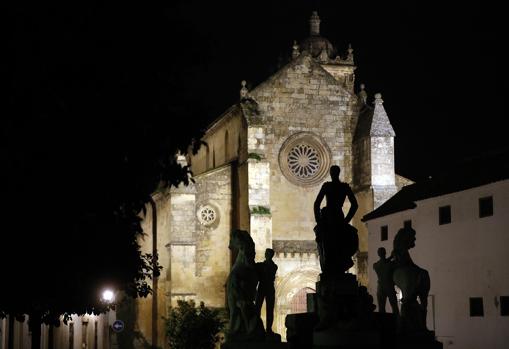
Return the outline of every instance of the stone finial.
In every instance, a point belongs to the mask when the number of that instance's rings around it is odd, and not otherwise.
[[[320,19],[318,15],[317,11],[313,11],[309,21],[310,25],[310,35],[312,35],[316,36],[320,35]]]
[[[318,58],[321,63],[327,63],[329,60],[329,56],[326,49],[324,48],[320,53],[320,54]]]
[[[377,105],[383,105],[383,102],[381,93],[376,93],[374,97],[375,97],[374,104]]]
[[[241,99],[246,98],[248,96],[248,92],[249,92],[246,86],[247,82],[244,80],[242,80],[241,85],[242,87],[240,91],[240,95]]]
[[[294,40],[292,48],[293,48],[292,54],[292,58],[297,58],[300,54],[300,50],[299,45],[298,45],[296,40]]]
[[[346,61],[351,62],[353,63],[354,59],[354,55],[353,53],[354,51],[351,44],[350,43],[347,51],[349,53],[347,54]]]
[[[368,96],[366,91],[365,90],[365,84],[361,83],[363,84],[360,84],[360,89],[361,89],[359,93],[358,94],[359,99],[360,99],[363,104],[367,104],[367,98]]]

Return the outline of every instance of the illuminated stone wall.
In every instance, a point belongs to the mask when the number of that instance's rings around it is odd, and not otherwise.
[[[285,141],[295,135],[302,134],[303,140],[314,144],[319,143],[323,150],[321,161],[329,160],[329,164],[336,164],[342,167],[341,179],[350,183],[352,178],[352,119],[356,118],[355,109],[356,97],[343,88],[340,83],[309,56],[302,55],[255,89],[249,93],[258,103],[262,122],[265,126],[265,135],[263,152],[270,165],[270,206],[272,218],[273,239],[288,240],[314,240],[313,227],[315,223],[313,215],[313,203],[322,183],[328,180],[328,168],[325,169],[325,174],[318,182],[300,185],[298,181],[293,182],[284,175],[280,166],[280,152],[284,150]]]

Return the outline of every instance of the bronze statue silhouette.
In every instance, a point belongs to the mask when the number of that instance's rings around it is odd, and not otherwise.
[[[251,237],[247,231],[239,230],[233,230],[230,236],[229,249],[236,249],[238,253],[227,280],[226,286],[228,306],[230,318],[230,330],[228,334],[227,341],[253,341],[262,340],[265,335],[262,322],[256,311],[254,302],[256,294],[256,288],[258,281],[254,260],[255,256],[255,245]]]
[[[377,296],[378,308],[380,313],[385,313],[385,307],[387,299],[389,299],[393,314],[399,315],[399,311],[398,307],[396,294],[392,277],[393,277],[393,271],[394,265],[392,262],[392,255],[390,258],[386,258],[386,252],[385,248],[381,247],[377,250],[379,258],[381,259],[373,264],[373,268],[376,272],[378,281],[377,284]]]
[[[354,264],[351,258],[358,250],[358,241],[357,230],[352,226],[349,223],[354,216],[358,208],[357,201],[350,187],[347,183],[341,182],[339,178],[340,172],[340,167],[335,165],[330,168],[331,181],[324,183],[314,203],[314,215],[317,224],[314,229],[316,236],[322,272],[328,274],[345,272]],[[351,205],[345,218],[342,209],[344,202],[347,196]],[[321,203],[324,197],[326,198],[326,206],[320,210]]]
[[[265,261],[263,262],[256,263],[256,268],[259,280],[256,297],[255,306],[259,317],[264,299],[266,304],[266,330],[267,334],[273,334],[272,327],[274,315],[275,291],[274,285],[275,277],[278,267],[273,261],[274,251],[273,249],[267,248],[265,252]]]
[[[426,322],[427,310],[427,299],[430,288],[430,278],[428,272],[415,264],[411,258],[408,250],[415,247],[416,233],[410,226],[399,230],[396,235],[393,242],[393,247],[394,267],[392,277],[394,284],[400,288],[402,293],[401,306],[401,314],[399,324],[399,328],[401,332],[427,332]],[[419,302],[416,301],[419,297]]]

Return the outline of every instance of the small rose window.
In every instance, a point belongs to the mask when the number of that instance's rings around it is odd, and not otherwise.
[[[217,215],[215,209],[209,205],[207,205],[200,208],[197,215],[199,220],[201,224],[207,226],[212,224],[216,221],[217,217]]]

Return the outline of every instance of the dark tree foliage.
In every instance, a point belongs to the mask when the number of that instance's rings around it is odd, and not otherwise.
[[[2,68],[3,93],[1,104],[0,148],[1,238],[0,260],[2,283],[0,290],[0,314],[29,315],[36,325],[39,321],[56,324],[59,315],[103,311],[106,306],[99,301],[101,289],[108,286],[135,296],[146,296],[150,289],[148,283],[153,270],[151,256],[141,254],[137,240],[142,232],[140,224],[145,206],[153,192],[159,188],[188,181],[188,169],[180,166],[174,157],[177,151],[185,152],[195,139],[199,139],[203,116],[196,87],[190,83],[206,68],[207,49],[202,45],[198,48],[194,43],[202,40],[180,20],[177,9],[123,5],[93,5],[69,7],[44,4],[44,7],[14,7],[9,9],[7,25],[10,35],[2,50],[8,61]]]
[[[171,309],[166,324],[166,334],[171,348],[178,349],[213,349],[220,338],[219,334],[224,328],[226,321],[222,318],[219,310],[206,307],[202,301],[198,308],[193,301],[188,302],[179,300],[177,306]]]

